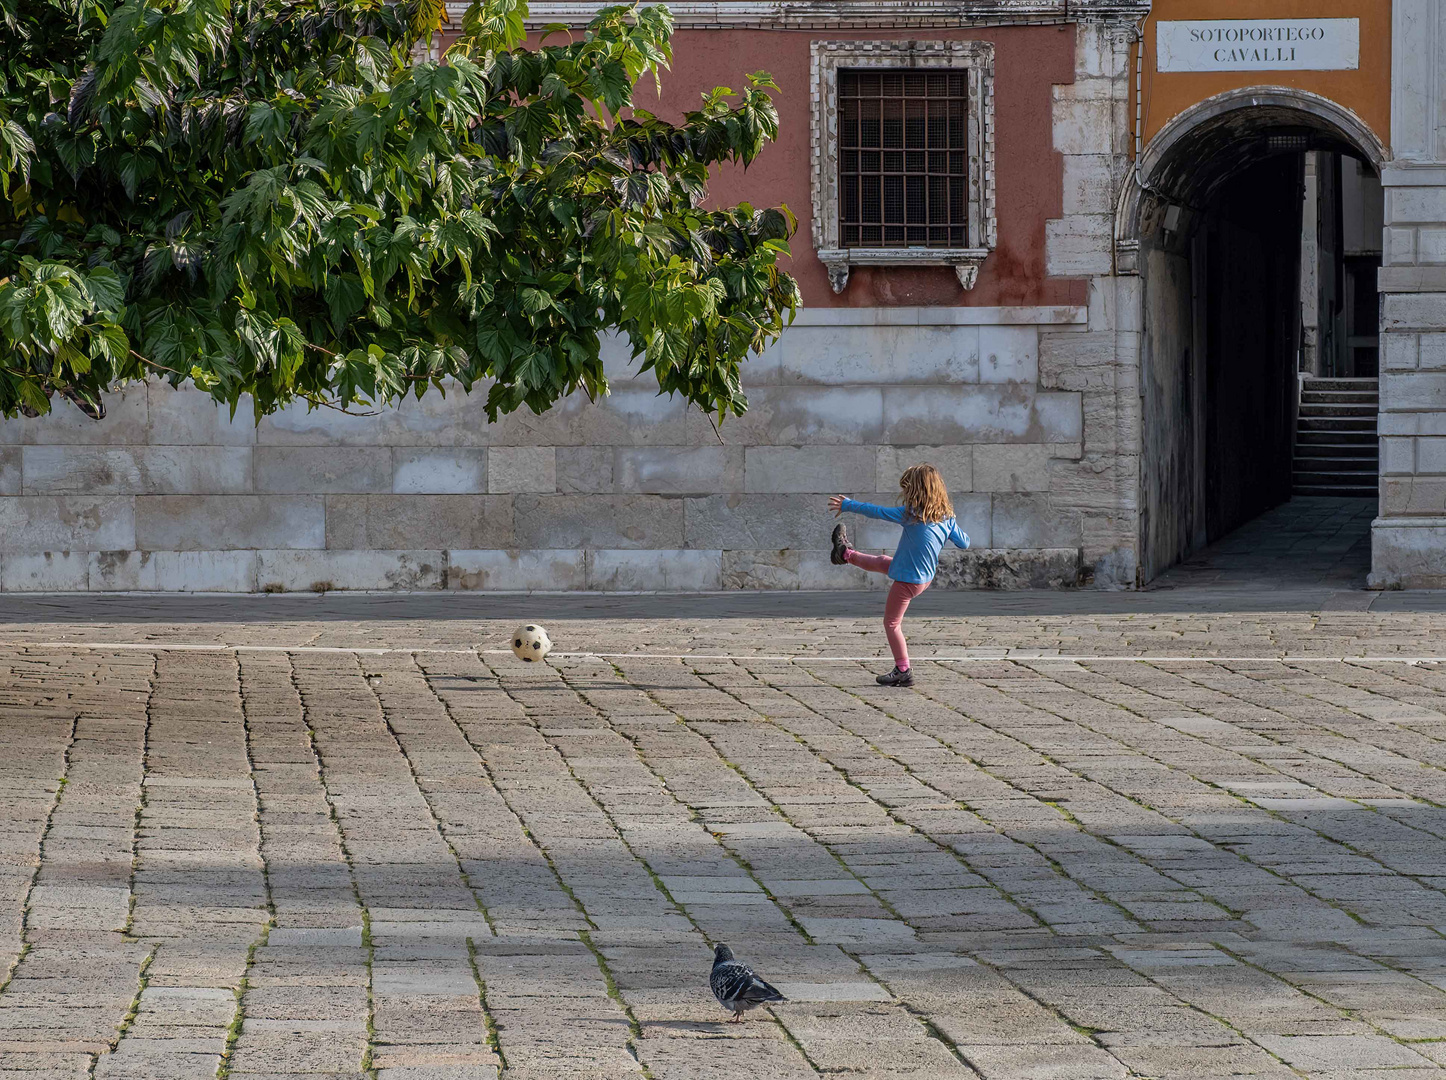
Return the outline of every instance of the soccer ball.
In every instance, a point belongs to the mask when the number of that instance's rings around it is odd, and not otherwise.
[[[543,627],[533,624],[520,626],[514,631],[512,642],[512,650],[517,657],[526,662],[540,661],[549,654],[552,645],[547,633]]]

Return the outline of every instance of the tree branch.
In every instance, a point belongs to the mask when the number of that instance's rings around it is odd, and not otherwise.
[[[303,394],[304,399],[314,406],[331,409],[349,416],[364,417],[381,415],[379,410],[364,412],[354,412],[346,408],[313,396]]]
[[[177,374],[185,377],[189,377],[187,373],[178,370],[148,359],[138,353],[133,349],[128,351],[131,356],[152,367]]]

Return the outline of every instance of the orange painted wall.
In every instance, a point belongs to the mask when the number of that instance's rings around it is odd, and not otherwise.
[[[1143,76],[1144,132],[1146,143],[1173,117],[1201,100],[1229,90],[1258,85],[1286,86],[1317,93],[1355,111],[1388,146],[1390,139],[1391,0],[1155,0],[1146,28],[1146,56]],[[1162,21],[1206,19],[1261,19],[1274,18],[1360,18],[1360,68],[1354,71],[1285,71],[1161,73],[1155,70],[1155,25]]]

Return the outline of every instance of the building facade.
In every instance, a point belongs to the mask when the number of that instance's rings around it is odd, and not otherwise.
[[[945,562],[941,585],[1134,587],[1290,493],[1301,372],[1322,374],[1321,358],[1376,348],[1381,388],[1375,584],[1446,584],[1446,130],[1436,86],[1446,67],[1446,16],[1429,0],[778,0],[679,0],[673,66],[656,112],[690,109],[701,92],[763,67],[780,83],[781,138],[749,169],[716,177],[716,199],[789,206],[801,220],[790,266],[805,297],[798,321],[743,373],[751,410],[721,429],[630,373],[624,349],[609,350],[612,395],[487,424],[480,396],[430,396],[366,418],[291,408],[253,425],[242,409],[234,422],[202,394],[152,383],[116,393],[99,424],[62,402],[50,417],[0,422],[0,590],[259,591],[354,589],[681,590],[866,587],[869,574],[828,564],[829,493],[889,501],[903,467],[927,459],[942,468],[973,550]],[[535,22],[585,24],[592,4],[535,3]],[[1362,205],[1379,181],[1379,219],[1351,211],[1353,248],[1332,207]],[[859,546],[887,550],[895,532],[859,522]],[[1378,260],[1380,326],[1368,316]]]

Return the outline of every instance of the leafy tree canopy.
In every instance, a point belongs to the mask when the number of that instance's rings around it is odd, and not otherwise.
[[[151,375],[192,382],[233,407],[249,393],[258,418],[297,398],[331,408],[386,403],[454,378],[466,389],[485,384],[490,419],[524,405],[540,412],[570,392],[606,393],[598,335],[619,329],[660,385],[721,418],[744,410],[739,363],[778,336],[799,301],[795,282],[777,267],[796,224],[786,209],[705,208],[705,184],[714,165],[751,162],[778,130],[770,77],[755,73],[741,94],[720,87],[675,125],[633,104],[638,82],[669,64],[671,19],[665,7],[605,7],[583,32],[553,28],[538,48],[525,47],[525,0],[475,2],[443,62],[414,59],[443,17],[439,0],[0,0],[0,413],[44,413],[57,391],[96,416],[102,390]]]

